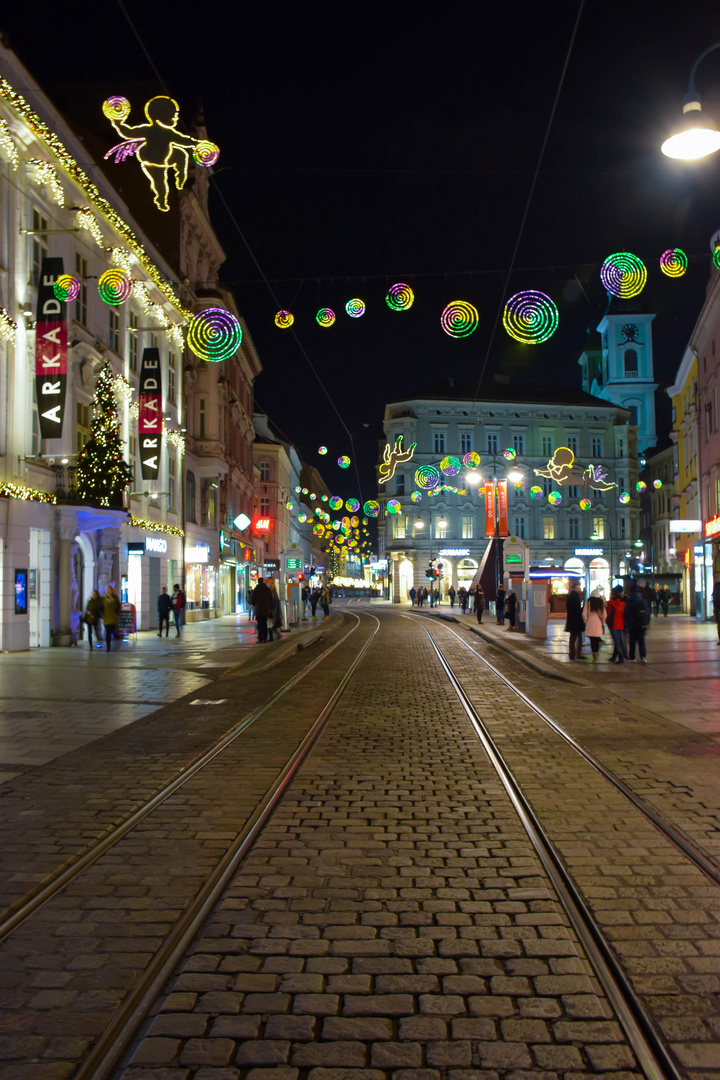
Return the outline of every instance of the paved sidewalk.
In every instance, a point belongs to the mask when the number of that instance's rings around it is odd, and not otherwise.
[[[111,654],[104,647],[91,649],[84,643],[76,648],[34,649],[26,652],[0,654],[0,786],[30,768],[40,766],[144,717],[161,707],[205,686],[210,681],[241,662],[263,665],[276,659],[288,648],[293,651],[301,637],[316,632],[322,622],[305,622],[277,641],[260,647],[256,640],[255,624],[244,614],[185,625],[182,637],[158,637],[156,631],[146,631],[113,646]]]

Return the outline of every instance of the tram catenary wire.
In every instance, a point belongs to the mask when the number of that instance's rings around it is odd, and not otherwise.
[[[456,694],[507,794],[568,916],[589,960],[598,976],[634,1051],[647,1080],[680,1080],[681,1075],[648,1017],[584,899],[564,865],[560,856],[540,824],[519,785],[444,654],[428,628],[424,626],[425,631]],[[512,689],[513,684],[487,663],[488,667]],[[453,631],[443,627],[480,658],[477,653]],[[533,705],[519,690],[518,692],[532,709]]]
[[[296,685],[314,670],[355,632],[361,624],[359,616],[353,612],[348,614],[357,621],[356,625],[325,650],[310,663],[276,690],[265,703],[240,721],[142,803],[131,811],[124,819],[108,829],[41,882],[39,886],[14,902],[0,920],[0,942],[15,930],[134,828],[184,784],[198,773]],[[379,623],[375,616],[367,615],[372,619]]]

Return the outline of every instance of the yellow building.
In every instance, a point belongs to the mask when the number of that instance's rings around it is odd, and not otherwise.
[[[696,593],[702,593],[702,555],[695,567],[695,547],[702,544],[698,476],[698,425],[697,418],[698,396],[698,363],[696,354],[687,346],[673,385],[666,390],[672,400],[673,426],[671,436],[674,443],[674,464],[676,495],[676,526],[690,531],[675,533],[676,560],[683,565],[683,608],[686,613],[696,615]],[[696,570],[701,573],[696,583]]]

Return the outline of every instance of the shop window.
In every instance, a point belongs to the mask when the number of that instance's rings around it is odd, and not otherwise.
[[[194,473],[188,469],[186,476],[186,505],[185,507],[186,519],[191,522],[196,522],[196,489]]]
[[[177,470],[176,456],[174,452],[169,452],[168,457],[168,488],[169,492],[168,505],[168,510],[172,512],[176,511],[176,468]]]
[[[543,517],[543,537],[545,540],[554,539],[555,535],[555,520],[551,517]]]

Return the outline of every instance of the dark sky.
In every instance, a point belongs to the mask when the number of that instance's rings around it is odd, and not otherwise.
[[[327,444],[333,457],[352,452],[345,428],[354,435],[364,495],[368,497],[384,405],[448,376],[473,385],[489,356],[485,379],[500,371],[516,381],[579,383],[578,358],[607,303],[597,272],[609,253],[629,249],[647,262],[649,279],[643,298],[655,318],[656,375],[662,386],[670,383],[703,300],[710,267],[709,238],[720,225],[720,156],[692,168],[663,159],[658,145],[678,119],[692,61],[720,35],[720,8],[705,2],[669,9],[653,0],[586,1],[507,294],[534,287],[552,295],[560,310],[560,329],[548,343],[530,348],[511,342],[500,325],[488,351],[509,265],[579,7],[573,2],[494,4],[448,0],[444,3],[224,4],[183,9],[166,3],[126,1],[126,8],[155,66],[189,120],[202,102],[209,137],[222,149],[214,179],[274,293],[264,283],[242,237],[215,194],[211,199],[213,222],[229,257],[222,271],[245,316],[265,369],[256,386],[257,401],[312,463],[321,464],[331,486],[347,487],[352,478],[317,457],[317,445]],[[3,11],[0,22],[8,43],[64,112],[113,142],[100,108],[109,93],[129,97],[136,118],[145,100],[163,89],[118,3],[80,14],[58,9],[50,33],[41,37],[24,10]],[[480,311],[480,328],[465,340],[451,340],[440,330],[440,311],[452,299],[470,300]],[[697,79],[708,111],[720,117],[720,50],[705,61]],[[682,280],[664,279],[657,266],[661,251],[678,245],[688,253],[691,268]],[[383,299],[390,283],[410,283],[417,299],[409,313],[391,313]],[[298,340],[272,325],[278,305],[293,310]],[[368,305],[364,318],[352,321],[343,313],[346,300],[358,296]],[[337,325],[321,330],[313,316],[324,305],[337,311]],[[308,358],[324,383],[334,408],[311,370]]]

